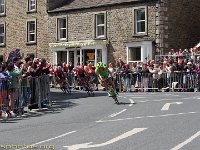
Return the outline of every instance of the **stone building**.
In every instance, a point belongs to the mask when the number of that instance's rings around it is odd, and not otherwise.
[[[69,0],[62,6],[57,8],[49,9],[49,15],[50,45],[52,60],[55,64],[60,60],[69,62],[70,60],[76,64],[79,60],[81,64],[86,64],[89,62],[95,64],[99,61],[102,61],[106,63],[113,62],[120,57],[126,62],[141,61],[145,62],[148,59],[154,59],[154,55],[164,54],[171,49],[188,48],[193,47],[199,40],[200,27],[198,23],[200,21],[198,16],[200,12],[199,11],[200,0],[118,0],[104,0],[106,1],[98,0],[93,1],[87,0],[82,1],[76,0]]]
[[[16,49],[16,48],[20,48],[26,57],[26,55],[45,57],[48,56],[48,48],[49,50],[48,42],[46,37],[48,36],[48,22],[47,24],[48,17],[46,5],[46,1],[42,0],[0,0],[0,57],[4,56],[4,60],[5,60],[11,50],[12,51]]]
[[[0,62],[5,61],[11,51],[15,50],[16,48],[20,48],[22,53],[24,53],[24,56],[29,55],[42,58],[43,57],[50,60],[49,46],[48,15],[47,9],[53,9],[62,6],[66,0],[0,0]]]
[[[103,1],[99,0],[91,1],[84,1],[74,0],[69,2],[65,5],[48,11],[49,15],[50,47],[52,54],[52,59],[55,64],[61,60],[67,62],[72,61],[75,65],[79,62],[85,65],[88,63],[96,64],[99,60],[105,63],[114,62],[116,58],[122,58],[125,62],[144,61],[149,58],[151,59],[155,50],[156,28],[156,1],[154,0],[145,1],[135,0],[111,0]]]
[[[103,0],[81,0],[0,0],[0,60],[7,57],[10,51],[19,47],[26,56],[28,54],[33,56],[46,58],[55,64],[61,61],[85,64],[90,63],[95,64],[99,61],[103,61],[104,63],[113,62],[120,57],[126,62],[141,61],[145,61],[148,59],[154,59],[154,54],[162,54],[173,48],[187,48],[192,47],[199,42],[200,29],[199,22],[199,10],[200,0]]]
[[[161,0],[160,13],[161,23],[159,23],[161,28],[163,32],[162,40],[163,44],[160,46],[164,47],[165,52],[173,48],[176,49],[183,48],[181,49],[194,47],[200,40],[200,23],[199,25],[200,19],[199,15],[200,13],[200,0]]]

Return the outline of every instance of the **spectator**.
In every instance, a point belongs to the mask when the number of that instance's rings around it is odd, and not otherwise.
[[[153,75],[153,87],[151,87],[155,90],[154,91],[157,91],[155,89],[158,87],[158,81],[157,83],[159,75],[160,74],[158,74],[160,70],[159,71],[159,67],[158,64],[154,64],[154,67],[153,68],[149,68],[150,73],[154,74]]]
[[[125,88],[123,89],[124,93],[126,91],[130,92],[131,90],[131,73],[130,75],[131,71],[129,65],[130,64],[126,64],[123,66],[123,70],[124,74],[123,75],[125,83]]]
[[[141,87],[144,92],[145,90],[145,92],[149,90],[147,90],[148,88],[148,84],[149,74],[150,72],[148,68],[147,69],[147,64],[143,64],[141,72],[142,82],[142,87]]]
[[[125,63],[123,62],[121,58],[119,58],[116,64],[116,66],[120,72],[122,70]]]
[[[12,77],[11,86],[10,84],[9,99],[10,99],[9,103],[10,109],[11,107],[10,115],[13,115],[11,116],[15,115],[14,112],[14,104],[15,106],[14,102],[17,98],[18,97],[18,93],[17,89],[18,85],[18,80],[17,80],[22,74],[22,69],[17,72],[15,70],[14,65],[13,63],[9,63],[7,69],[9,70],[7,71],[8,75]]]
[[[109,63],[109,67],[108,68],[112,76],[113,77],[114,77],[115,69],[113,68],[113,64],[111,63]]]

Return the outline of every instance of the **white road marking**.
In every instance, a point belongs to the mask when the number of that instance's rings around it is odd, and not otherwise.
[[[143,99],[144,98],[148,98],[146,97],[138,97],[140,96],[136,97],[138,96],[134,97],[134,96],[131,98]]]
[[[175,96],[179,97],[181,95],[173,95],[171,96]]]
[[[125,109],[117,113],[115,113],[109,116],[111,118],[115,117],[122,113],[126,111],[128,109]]]
[[[125,99],[128,97],[123,97]]]
[[[147,93],[151,95],[156,95],[156,93]]]
[[[146,93],[136,94],[135,93],[131,95],[125,95],[123,96],[134,97],[142,97],[150,95],[154,95],[154,92],[153,94],[149,93]]]
[[[121,140],[129,137],[133,135],[143,131],[147,129],[148,128],[134,128],[134,129],[127,132],[123,134],[108,141],[104,143],[91,145],[92,143],[93,142],[78,144],[70,146],[63,146],[69,150],[75,150],[84,149],[97,147],[101,147],[106,146],[112,144]]]
[[[171,94],[162,94],[165,95],[173,95]]]
[[[156,102],[169,101],[176,101],[178,99],[161,99],[159,100],[140,100],[136,102],[141,103],[152,102]],[[184,100],[190,99],[192,98],[181,98]],[[200,99],[200,98],[199,97],[199,99]]]
[[[131,99],[129,99],[130,103],[129,107],[130,107],[134,106],[132,105],[136,103]]]
[[[184,103],[182,102],[174,102],[172,103],[167,103],[163,106],[161,110],[164,111],[170,110],[169,109],[170,105],[173,104],[178,104],[179,105]]]
[[[78,131],[72,131],[67,133],[66,133],[53,138],[48,139],[34,144],[29,145],[32,147],[33,147],[37,145],[51,141],[56,139],[61,138],[67,135],[69,135]],[[16,149],[19,150],[26,149],[26,147],[25,147],[21,149]]]
[[[162,99],[158,100],[148,100],[138,101],[136,101],[140,103],[151,102],[157,102],[168,101],[175,100],[173,99]]]
[[[121,121],[128,120],[140,119],[151,118],[153,118],[165,117],[174,116],[185,115],[192,114],[196,114],[199,112],[190,112],[186,113],[182,113],[174,114],[169,114],[154,116],[145,116],[130,118],[119,119],[111,120],[103,120],[95,121],[98,123],[113,122]]]
[[[184,99],[192,99],[190,98],[181,98]]]
[[[179,96],[181,95],[169,94],[164,94],[162,95],[171,96]]]
[[[186,145],[191,142],[196,138],[199,136],[200,136],[200,131],[198,132],[185,141],[182,143],[181,143],[175,147],[170,150],[178,150],[185,146]]]
[[[113,122],[121,121],[126,120],[133,120],[133,118],[124,118],[126,119],[122,119],[108,120],[103,120],[95,121],[98,123]]]
[[[133,98],[140,99],[144,99],[148,97],[131,97]]]

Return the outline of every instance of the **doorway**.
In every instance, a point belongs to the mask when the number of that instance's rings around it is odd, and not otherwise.
[[[62,63],[66,62],[67,64],[67,52],[65,51],[58,51],[57,54],[57,64],[62,65]]]
[[[75,60],[74,59],[74,54],[75,56],[74,51],[69,51],[69,63],[70,61],[73,65]]]
[[[83,63],[86,67],[88,64],[94,65],[95,63],[95,49],[90,49],[92,50],[83,50]]]

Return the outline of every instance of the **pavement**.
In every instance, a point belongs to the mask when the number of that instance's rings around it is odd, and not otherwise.
[[[0,122],[0,150],[11,148],[14,149],[35,149],[77,150],[81,149],[100,150],[188,150],[200,150],[200,97],[199,93],[142,93],[120,93],[118,97],[120,105],[115,104],[113,99],[107,95],[104,91],[95,92],[95,97],[88,97],[85,91],[72,91],[72,94],[64,94],[58,89],[52,89],[51,96],[53,102],[53,106],[51,109],[40,111],[32,111],[21,118],[14,118]]]

